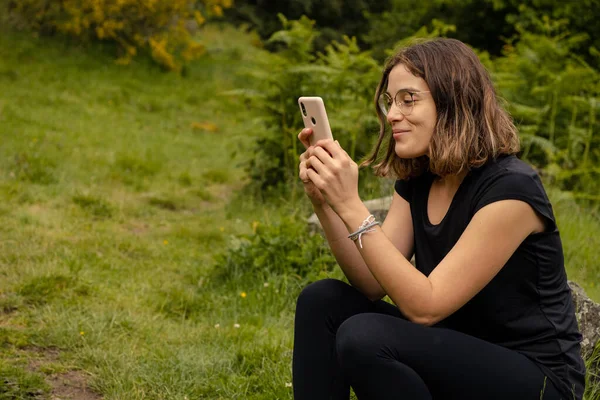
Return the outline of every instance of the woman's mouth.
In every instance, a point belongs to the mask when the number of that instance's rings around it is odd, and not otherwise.
[[[404,135],[406,135],[411,130],[401,129],[395,129],[391,132],[393,132],[393,135],[394,139],[397,139]]]

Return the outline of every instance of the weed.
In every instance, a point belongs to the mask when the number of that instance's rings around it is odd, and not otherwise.
[[[192,193],[204,201],[210,201],[214,199],[214,197],[210,192],[203,188],[199,187],[192,190]]]
[[[57,182],[54,174],[54,170],[56,167],[56,163],[38,151],[32,152],[22,152],[17,154],[14,158],[13,169],[13,173],[16,178],[23,181],[45,185]]]
[[[139,188],[143,186],[145,179],[154,177],[162,168],[161,162],[151,153],[148,150],[147,155],[144,159],[133,153],[122,153],[118,155],[114,167],[114,176],[120,179],[126,184]]]
[[[220,169],[212,169],[202,174],[202,177],[206,180],[211,183],[215,183],[222,184],[229,182],[230,178],[230,175],[228,171]]]
[[[101,198],[91,195],[81,194],[77,194],[72,197],[73,202],[91,215],[95,217],[102,218],[110,218],[113,213],[113,208],[108,202]]]
[[[22,368],[11,364],[5,360],[0,359],[0,392],[0,400],[41,400],[45,397],[49,390],[49,386],[45,382],[42,376],[28,372]]]
[[[180,174],[178,178],[178,182],[183,186],[188,187],[192,185],[192,179],[190,173],[187,171],[185,171]]]
[[[13,347],[22,348],[26,346],[29,342],[29,338],[22,330],[0,327],[0,347]]]
[[[157,305],[157,311],[169,317],[179,319],[186,319],[200,315],[210,308],[210,298],[203,296],[195,288],[186,288],[174,287],[160,292],[154,301]]]
[[[215,271],[220,279],[235,281],[258,280],[263,283],[268,277],[282,274],[298,276],[304,278],[314,279],[322,271],[331,271],[336,264],[335,260],[322,236],[317,234],[309,234],[305,222],[297,216],[283,217],[280,222],[265,224],[258,221],[253,221],[253,233],[249,235],[240,235],[236,237],[232,237],[228,248],[216,257],[216,266]]]
[[[149,204],[156,207],[167,210],[172,211],[176,211],[182,207],[176,202],[178,201],[175,200],[166,198],[156,197],[151,197],[148,201]]]
[[[26,303],[37,305],[45,304],[57,298],[67,298],[75,296],[82,297],[90,294],[90,287],[86,284],[79,282],[73,278],[64,275],[56,274],[57,275],[42,276],[34,277],[19,287],[18,294],[24,297]]]

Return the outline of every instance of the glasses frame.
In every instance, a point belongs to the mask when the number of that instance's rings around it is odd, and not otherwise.
[[[396,92],[393,98],[386,92],[382,93],[378,99],[378,103],[379,107],[384,115],[387,116],[392,107],[392,104],[390,104],[389,109],[386,110],[386,106],[382,105],[382,101],[383,99],[387,105],[387,98],[391,99],[393,103],[397,106],[401,114],[405,116],[409,116],[412,112],[414,108],[415,102],[414,95],[424,93],[430,93],[430,91],[413,91],[402,89]],[[402,101],[398,101],[398,94],[402,92],[408,93],[411,99],[411,103],[408,113],[403,108],[407,105]]]

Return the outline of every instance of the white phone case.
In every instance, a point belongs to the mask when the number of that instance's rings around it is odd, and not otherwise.
[[[318,140],[325,139],[333,139],[323,100],[321,97],[300,97],[298,101],[305,128],[313,128],[313,133],[309,138],[310,145],[314,145]]]

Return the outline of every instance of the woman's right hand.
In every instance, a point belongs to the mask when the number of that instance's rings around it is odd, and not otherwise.
[[[305,147],[306,151],[300,155],[299,173],[299,177],[303,183],[305,193],[307,194],[313,205],[318,206],[324,205],[327,202],[319,190],[310,180],[307,174],[308,168],[312,168],[306,163],[312,154],[312,148],[309,142],[309,137],[313,132],[311,128],[305,128],[298,134],[298,138]]]

